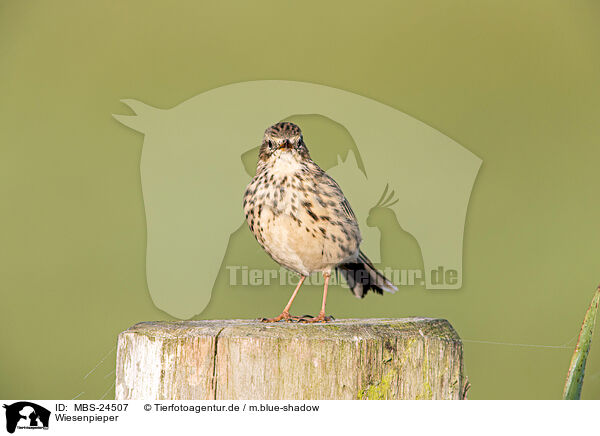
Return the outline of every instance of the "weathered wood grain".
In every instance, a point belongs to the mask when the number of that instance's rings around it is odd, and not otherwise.
[[[325,324],[276,323],[266,324],[249,320],[225,320],[170,322],[149,322],[137,324],[119,335],[116,374],[116,398],[120,400],[131,399],[372,399],[461,399],[465,388],[463,369],[462,344],[456,332],[446,320],[419,318],[402,319],[347,319]]]

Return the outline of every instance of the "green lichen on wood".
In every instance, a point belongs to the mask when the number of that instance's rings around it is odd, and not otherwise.
[[[360,390],[358,394],[357,399],[362,400],[384,400],[389,398],[391,392],[391,388],[393,379],[397,374],[397,369],[392,369],[387,371],[380,380],[371,383],[363,389]]]
[[[423,391],[421,394],[417,395],[416,399],[421,400],[421,399],[426,400],[432,400],[433,396],[432,390],[428,375],[429,369],[429,365],[428,360],[426,355],[424,355],[422,367],[422,381]]]

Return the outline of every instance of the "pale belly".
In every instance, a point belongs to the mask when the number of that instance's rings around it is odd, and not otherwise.
[[[355,260],[358,255],[358,242],[349,248],[350,253],[341,249],[339,245],[331,240],[331,234],[336,230],[332,228],[326,228],[326,233],[330,237],[326,237],[319,232],[312,231],[305,226],[292,219],[289,215],[281,214],[276,216],[266,209],[261,220],[263,224],[261,245],[274,260],[285,267],[303,275],[309,275],[314,272],[331,272],[337,265]]]
[[[245,194],[244,205],[245,216],[250,228],[259,243],[274,260],[283,266],[302,275],[309,275],[314,272],[329,272],[340,264],[354,261],[358,256],[361,236],[356,221],[348,216],[339,205],[344,199],[343,194],[330,183],[321,184],[305,171],[305,168],[290,155],[284,154],[266,171],[258,173],[248,186]]]

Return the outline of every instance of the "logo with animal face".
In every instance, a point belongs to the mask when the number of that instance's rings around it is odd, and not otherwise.
[[[264,129],[276,122],[297,115],[318,114],[344,126],[356,145],[356,153],[347,151],[347,157],[327,171],[341,187],[356,213],[363,238],[361,249],[375,262],[379,262],[382,237],[377,223],[391,214],[404,231],[417,241],[423,263],[423,284],[428,289],[459,289],[462,285],[462,252],[464,228],[470,194],[482,161],[471,152],[438,131],[392,107],[343,90],[304,82],[282,81],[254,81],[223,86],[198,95],[170,109],[158,109],[136,100],[123,100],[137,115],[114,115],[122,124],[145,134],[140,166],[147,225],[147,278],[150,294],[156,306],[173,316],[184,319],[200,313],[207,305],[231,235],[244,221],[240,200],[249,179],[239,157],[260,143]],[[440,280],[436,272],[450,273],[452,280]],[[319,146],[306,139],[310,151]]]
[[[51,412],[43,407],[31,402],[22,401],[8,405],[4,405],[6,417],[6,428],[9,433],[14,433],[16,429],[48,429]]]

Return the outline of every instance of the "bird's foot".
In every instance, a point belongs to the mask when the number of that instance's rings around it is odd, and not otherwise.
[[[287,312],[283,311],[279,316],[272,318],[261,318],[260,321],[263,322],[267,323],[278,322],[282,320],[286,321],[287,322],[299,322],[305,317],[292,316]]]
[[[298,322],[309,323],[325,323],[330,322],[335,320],[336,319],[332,316],[326,316],[322,311],[317,317],[313,317],[309,315],[306,315],[302,317],[298,320]]]

